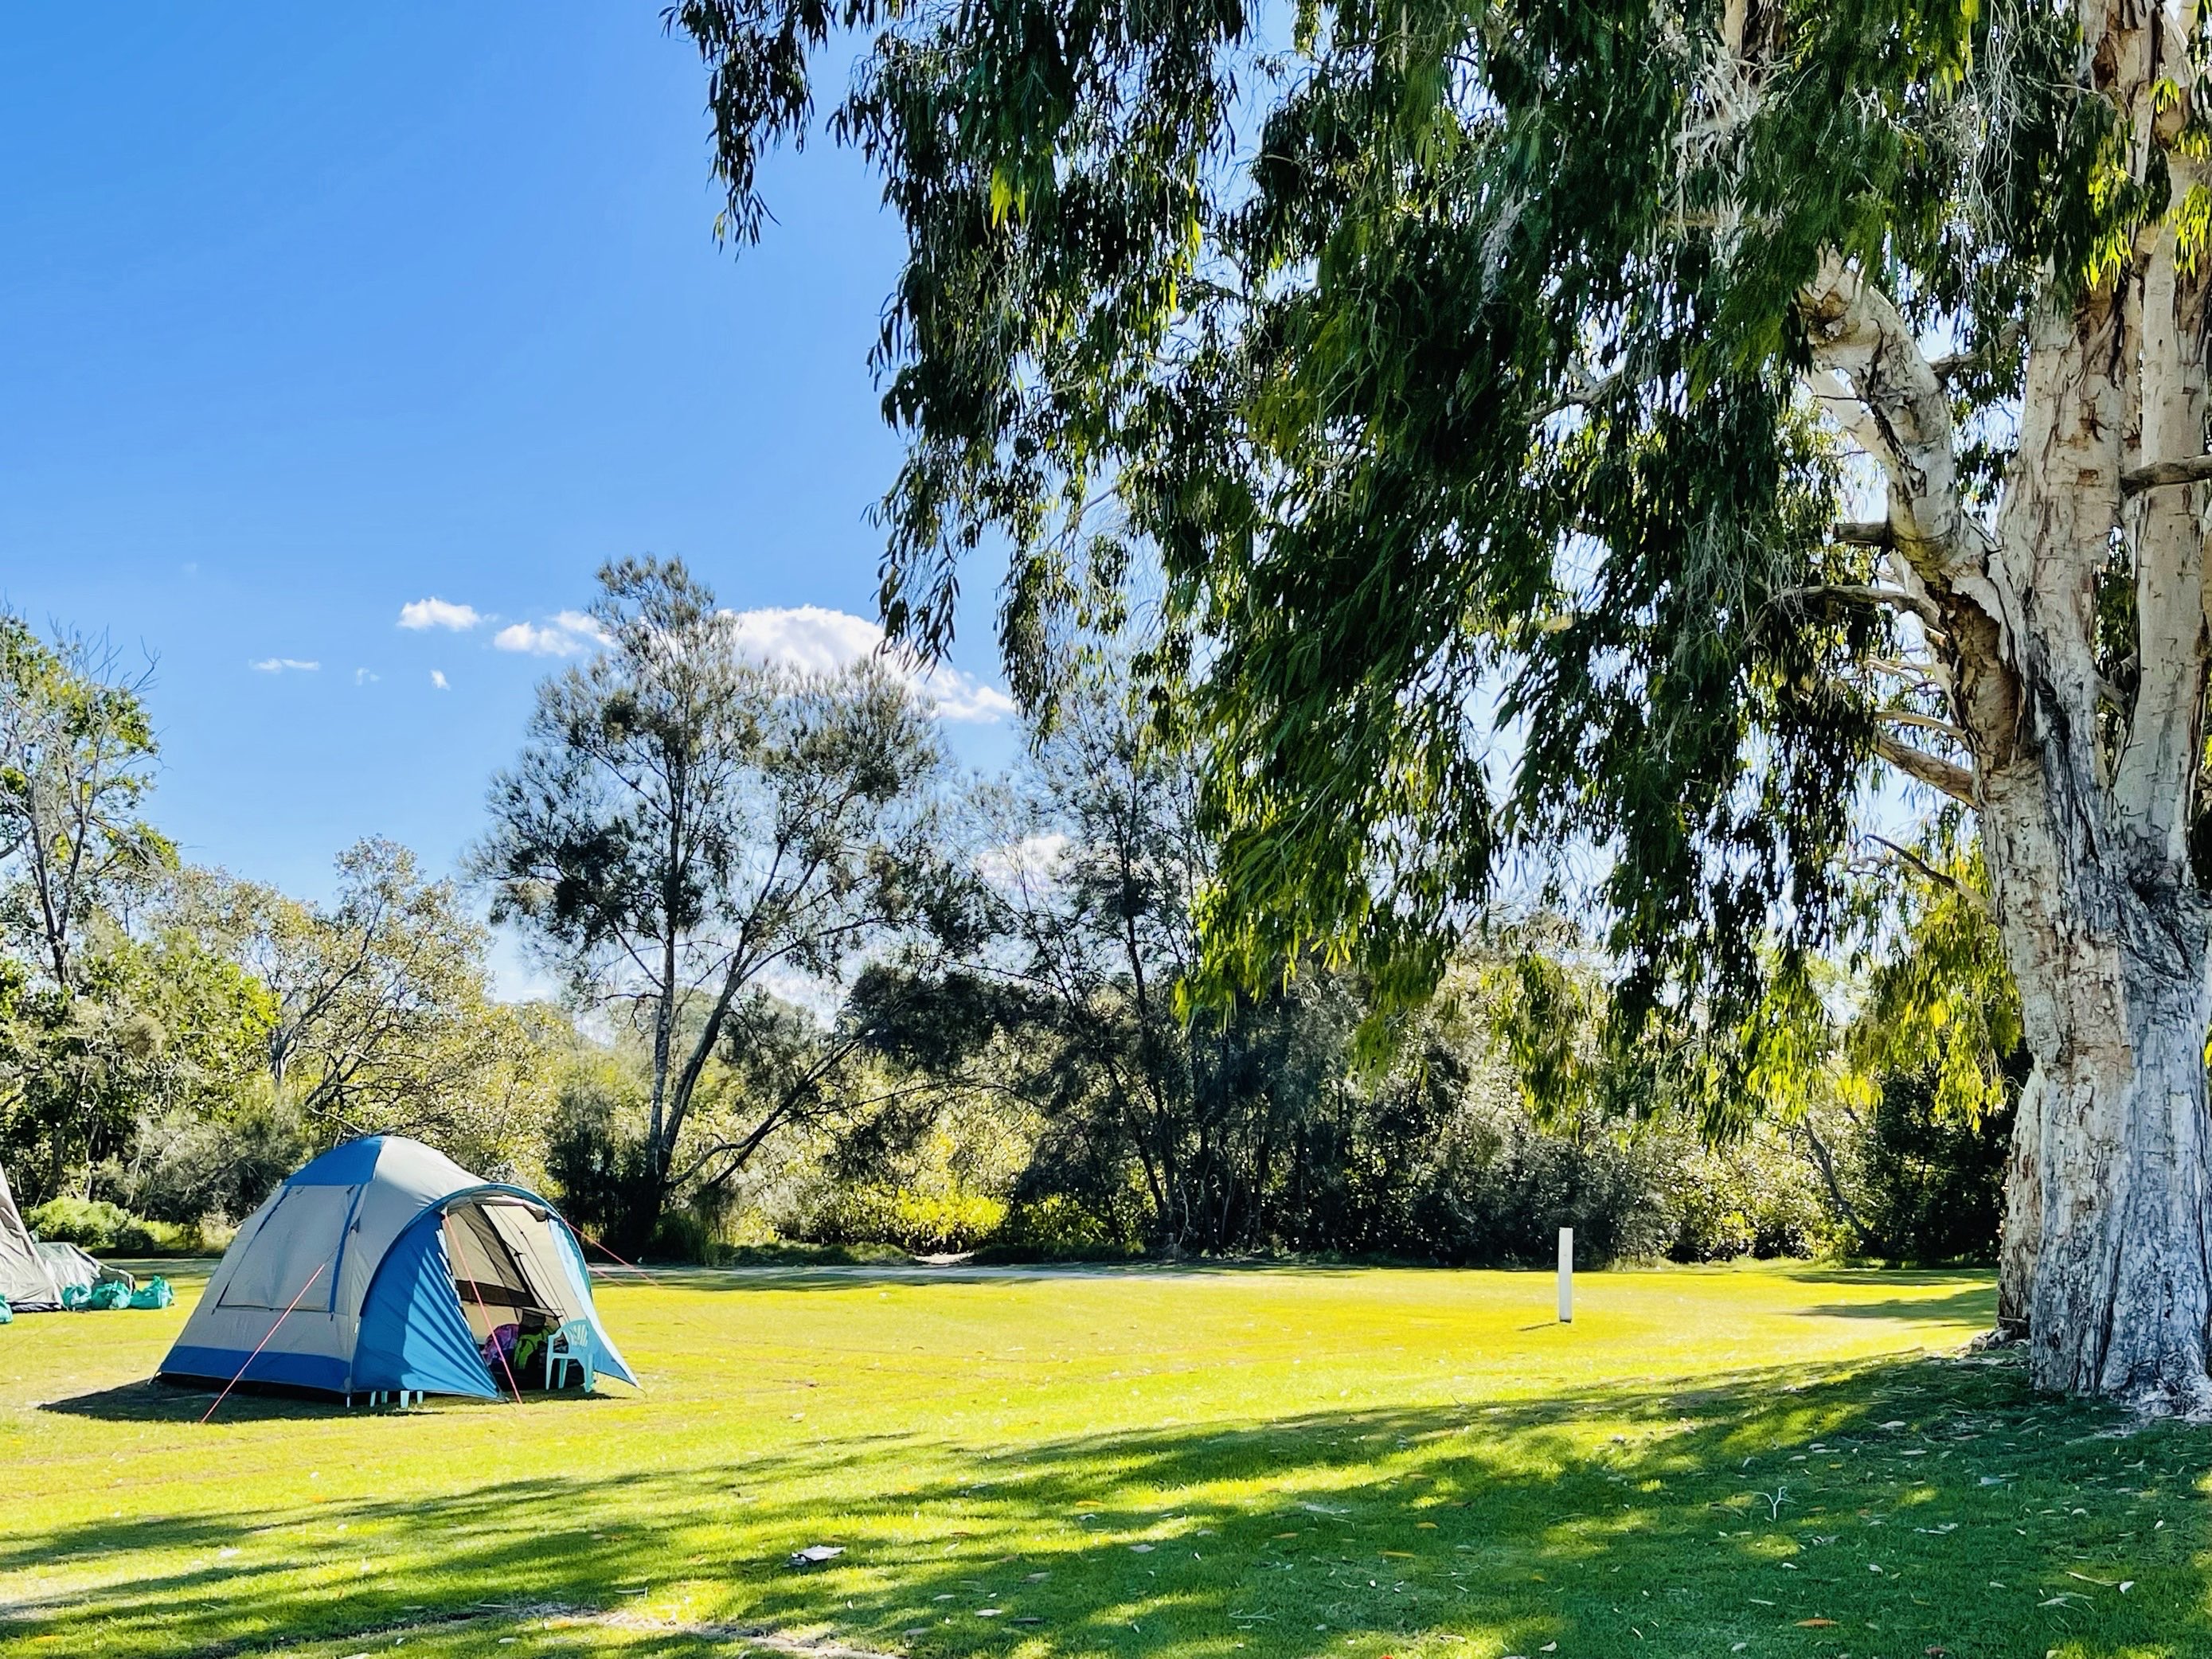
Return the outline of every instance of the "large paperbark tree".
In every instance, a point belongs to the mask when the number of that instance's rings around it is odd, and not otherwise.
[[[2208,1216],[2205,435],[2206,35],[2193,3],[1941,0],[1304,0],[1285,41],[1236,0],[688,0],[675,15],[704,53],[732,233],[759,234],[758,156],[811,125],[811,70],[856,34],[860,66],[829,124],[878,164],[909,243],[876,362],[909,458],[886,500],[885,620],[925,646],[945,641],[960,558],[995,531],[1015,548],[1001,629],[1019,690],[1042,702],[1065,622],[1112,615],[1132,560],[1158,564],[1170,714],[1206,739],[1210,820],[1224,842],[1208,944],[1224,974],[1261,975],[1316,945],[1364,954],[1390,988],[1432,977],[1455,919],[1491,896],[1509,856],[1588,846],[1618,980],[1613,1041],[1652,1085],[1725,1121],[1784,1068],[1814,954],[1848,919],[1840,866],[1887,768],[1974,810],[2033,1062],[2009,1194],[2002,1302],[2041,1385],[2180,1410],[2211,1409],[2212,1216]]]

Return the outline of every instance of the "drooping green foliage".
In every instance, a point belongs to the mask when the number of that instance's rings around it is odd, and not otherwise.
[[[2026,1066],[2018,994],[2002,957],[2002,943],[1990,907],[1986,875],[1979,849],[1966,840],[1955,814],[1947,814],[1931,827],[1920,852],[1886,878],[1896,907],[1898,926],[1869,965],[1867,999],[1849,1033],[1852,1060],[1869,1073],[1918,1073],[1929,1108],[1940,1118],[1967,1127],[2007,1110],[2009,1094],[2017,1091]]]
[[[1993,479],[2008,433],[1984,415],[2018,387],[2018,322],[2039,283],[2092,270],[2165,202],[2120,181],[2110,107],[2072,89],[2073,23],[2049,9],[1905,0],[1718,7],[1662,0],[1302,4],[1289,42],[1267,38],[1275,15],[1228,3],[686,0],[670,14],[703,51],[732,232],[759,234],[758,155],[810,128],[816,73],[844,33],[866,49],[830,129],[875,161],[908,241],[876,360],[908,455],[885,501],[884,616],[893,630],[932,648],[948,639],[960,561],[991,535],[1012,543],[1001,631],[1018,691],[1044,707],[1069,625],[1115,617],[1133,570],[1158,567],[1167,629],[1154,663],[1161,723],[1203,740],[1206,823],[1221,848],[1205,913],[1209,984],[1218,1001],[1309,957],[1360,956],[1383,997],[1408,1001],[1441,972],[1448,935],[1519,861],[1577,850],[1617,974],[1607,1042],[1626,1052],[1657,1033],[1677,1086],[1711,1103],[1733,1097],[1814,997],[1809,954],[1844,925],[1841,851],[1866,777],[1891,623],[1858,599],[1870,554],[1829,537],[1844,491],[1800,386],[1808,324],[1796,297],[1830,252],[1875,272],[1915,324],[1950,331],[1973,477]]]

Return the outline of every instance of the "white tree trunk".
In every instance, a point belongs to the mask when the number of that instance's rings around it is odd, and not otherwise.
[[[2208,613],[2203,485],[2147,480],[2140,469],[2206,453],[2205,280],[2180,255],[2170,216],[2146,225],[2112,271],[2032,321],[2018,453],[1993,526],[1969,511],[1958,488],[1949,401],[1904,319],[1856,270],[1832,259],[1807,294],[1819,397],[1887,471],[1899,605],[1925,620],[1932,670],[1948,690],[1965,763],[1884,742],[1882,754],[1978,808],[1997,916],[2035,1069],[2019,1109],[2002,1252],[2000,1323],[2028,1339],[2038,1384],[2171,1411],[2212,1413],[2212,1200],[2205,1049],[2212,1009],[2207,948],[2212,914],[2193,872],[2188,839],[2203,803]],[[2174,147],[2190,103],[2194,6],[2147,9],[2136,0],[2081,0],[2082,88],[2116,107],[2130,170],[2144,181],[2166,167],[2175,204],[2203,178],[2203,164]],[[2099,587],[2132,568],[2136,635],[2124,689],[2107,683],[2100,656]]]
[[[2205,975],[2208,907],[2189,887],[2141,891],[2116,872],[2042,870],[2043,890],[2008,908],[2004,920],[2036,1070],[2021,1101],[2010,1176],[2001,1275],[2000,1321],[2030,1339],[2033,1376],[2042,1388],[2121,1399],[2149,1410],[2200,1413],[2212,1408],[2206,1361],[2212,1316],[2212,1115],[2209,1114],[2203,1048],[2212,1004]],[[2017,889],[2032,876],[2016,865],[2007,884]]]

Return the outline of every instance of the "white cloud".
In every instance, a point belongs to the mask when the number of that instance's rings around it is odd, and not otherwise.
[[[287,672],[314,672],[319,670],[319,663],[316,661],[273,657],[252,662],[250,665],[254,671],[273,674],[278,674]]]
[[[448,602],[434,596],[404,604],[399,612],[398,627],[418,630],[437,628],[465,632],[487,619],[470,605]]]
[[[740,647],[759,660],[813,673],[830,673],[876,654],[884,643],[881,629],[872,622],[848,613],[809,605],[793,608],[767,608],[727,613]],[[1005,693],[943,663],[923,669],[907,653],[894,652],[882,658],[884,666],[945,720],[981,723],[994,722],[1014,713],[1014,703]]]
[[[493,638],[493,645],[500,650],[548,656],[568,656],[596,648],[608,642],[606,634],[596,620],[585,613],[564,610],[545,624],[516,623],[501,629]]]
[[[356,668],[353,682],[357,685],[375,683],[380,679],[380,676],[365,667]]]
[[[429,676],[431,683],[434,688],[442,691],[450,689],[448,681],[441,671],[432,670]]]
[[[611,638],[599,621],[587,613],[569,610],[565,610],[556,613],[553,622],[561,629],[601,646],[611,644]]]
[[[1023,886],[1048,885],[1055,880],[1070,847],[1069,836],[1058,832],[1029,835],[985,850],[974,858],[975,872],[1000,891],[1011,891]]]

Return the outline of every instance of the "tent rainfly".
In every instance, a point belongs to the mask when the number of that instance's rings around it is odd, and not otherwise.
[[[572,1231],[544,1200],[520,1187],[483,1182],[424,1144],[397,1136],[371,1136],[340,1145],[295,1172],[240,1230],[161,1367],[164,1376],[272,1383],[344,1395],[398,1389],[495,1398],[503,1392],[485,1356],[499,1327],[544,1331],[579,1322],[592,1346],[594,1369],[629,1382],[635,1380],[596,1318],[583,1252]]]
[[[49,1261],[33,1240],[13,1198],[3,1170],[0,1170],[0,1297],[15,1312],[57,1311],[61,1308],[60,1288]]]

